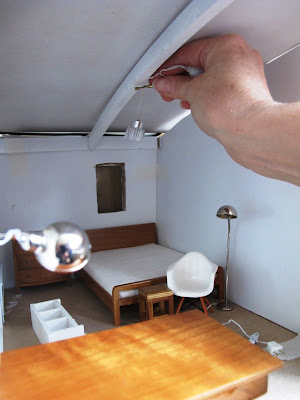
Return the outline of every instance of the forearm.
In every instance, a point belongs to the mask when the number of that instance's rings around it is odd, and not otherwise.
[[[241,117],[236,119],[235,127],[226,132],[220,132],[216,136],[217,140],[223,145],[230,156],[240,164],[264,176],[289,182],[294,184],[300,186],[300,103],[294,103],[286,104],[273,102],[273,103],[242,115]]]

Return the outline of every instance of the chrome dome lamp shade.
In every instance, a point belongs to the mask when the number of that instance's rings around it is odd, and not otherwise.
[[[238,217],[237,212],[234,207],[228,205],[224,205],[218,209],[216,216],[219,218],[223,219],[227,219],[228,223],[228,229],[227,248],[226,267],[225,272],[224,295],[224,301],[218,303],[217,308],[222,311],[230,311],[234,309],[234,305],[230,302],[229,302],[227,298],[228,280],[229,257],[230,239],[230,221],[231,219],[235,219]]]

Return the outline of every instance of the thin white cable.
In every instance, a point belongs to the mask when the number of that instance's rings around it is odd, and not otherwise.
[[[138,121],[140,121],[140,111],[143,98],[144,94],[144,89],[142,89],[142,92],[138,107]]]
[[[195,67],[188,66],[182,65],[175,65],[161,70],[156,74],[151,76],[149,79],[153,79],[158,76],[164,77],[163,73],[168,71],[176,69],[181,68],[187,71],[191,77],[197,76],[198,75],[203,72],[203,69],[202,69]]]
[[[158,76],[164,77],[163,72],[165,72],[179,68],[185,69],[186,71],[186,67],[182,65],[175,65],[168,68],[165,68],[161,70],[156,74],[151,76],[149,79],[153,79]]]
[[[299,42],[293,46],[285,51],[276,56],[268,61],[267,61],[263,64],[267,65],[278,59],[295,49],[300,46],[300,42]]]
[[[257,343],[268,344],[268,342],[259,341],[258,339],[259,335],[256,331],[256,333],[252,335],[248,335],[242,327],[235,321],[231,319],[227,322],[222,324],[222,325],[226,325],[232,322],[236,324],[248,338],[253,344]]]
[[[207,310],[212,306],[219,304],[217,303],[212,303],[207,306]]]

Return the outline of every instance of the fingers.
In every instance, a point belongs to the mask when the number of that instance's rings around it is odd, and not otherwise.
[[[192,66],[196,67],[203,68],[204,66],[201,61],[202,58],[201,55],[203,51],[206,47],[210,40],[211,39],[203,39],[199,40],[196,40],[187,44],[182,47],[176,52],[163,64],[160,67],[155,73],[159,72],[162,69],[168,68],[174,65],[183,65]],[[185,71],[180,71],[176,70],[171,70],[164,73],[166,75],[176,75]]]
[[[231,48],[234,52],[234,49],[245,47],[249,47],[241,36],[234,34],[228,34],[222,36],[203,39],[198,39],[188,43],[183,46],[178,50],[163,64],[155,71],[154,75],[163,69],[165,69],[175,65],[183,65],[196,67],[206,70],[210,64],[215,63],[215,58],[221,53],[227,53]],[[177,69],[164,72],[167,76],[180,74],[185,72]]]
[[[161,97],[164,101],[169,102],[171,102],[176,98],[168,96],[164,95],[161,95]]]
[[[163,99],[164,100],[169,102],[175,99],[178,99],[184,101],[189,101],[189,95],[191,87],[190,84],[193,78],[186,76],[180,75],[175,76],[170,76],[162,78],[155,79],[153,82],[153,88],[160,93]]]

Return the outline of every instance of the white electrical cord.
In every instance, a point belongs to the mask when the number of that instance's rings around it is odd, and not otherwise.
[[[191,77],[195,77],[199,75],[204,72],[204,70],[200,68],[190,66],[180,65],[175,65],[168,68],[161,69],[158,73],[151,76],[145,81],[138,86],[134,86],[136,90],[142,89],[146,87],[151,87],[153,86],[149,84],[149,80],[157,77],[159,76],[163,77],[167,76],[163,74],[164,72],[180,68],[185,70],[186,71],[187,71],[190,76]]]
[[[183,65],[175,65],[161,70],[160,71],[160,72],[156,74],[151,76],[149,79],[153,79],[157,77],[158,76],[164,77],[163,72],[165,72],[176,69],[181,68],[187,71],[190,76],[193,77],[194,77],[204,72],[204,70],[196,67],[187,66]]]
[[[219,304],[217,303],[212,303],[207,306],[207,310],[212,306]]]
[[[257,332],[251,335],[248,335],[242,327],[235,321],[231,319],[229,321],[221,325],[226,325],[232,322],[236,324],[248,338],[251,343],[254,344],[259,343],[266,344],[266,345],[270,342],[266,342],[260,341],[258,340],[259,336],[259,333]]]
[[[140,111],[143,98],[144,94],[144,89],[142,89],[142,92],[138,107],[138,119],[140,122]]]

